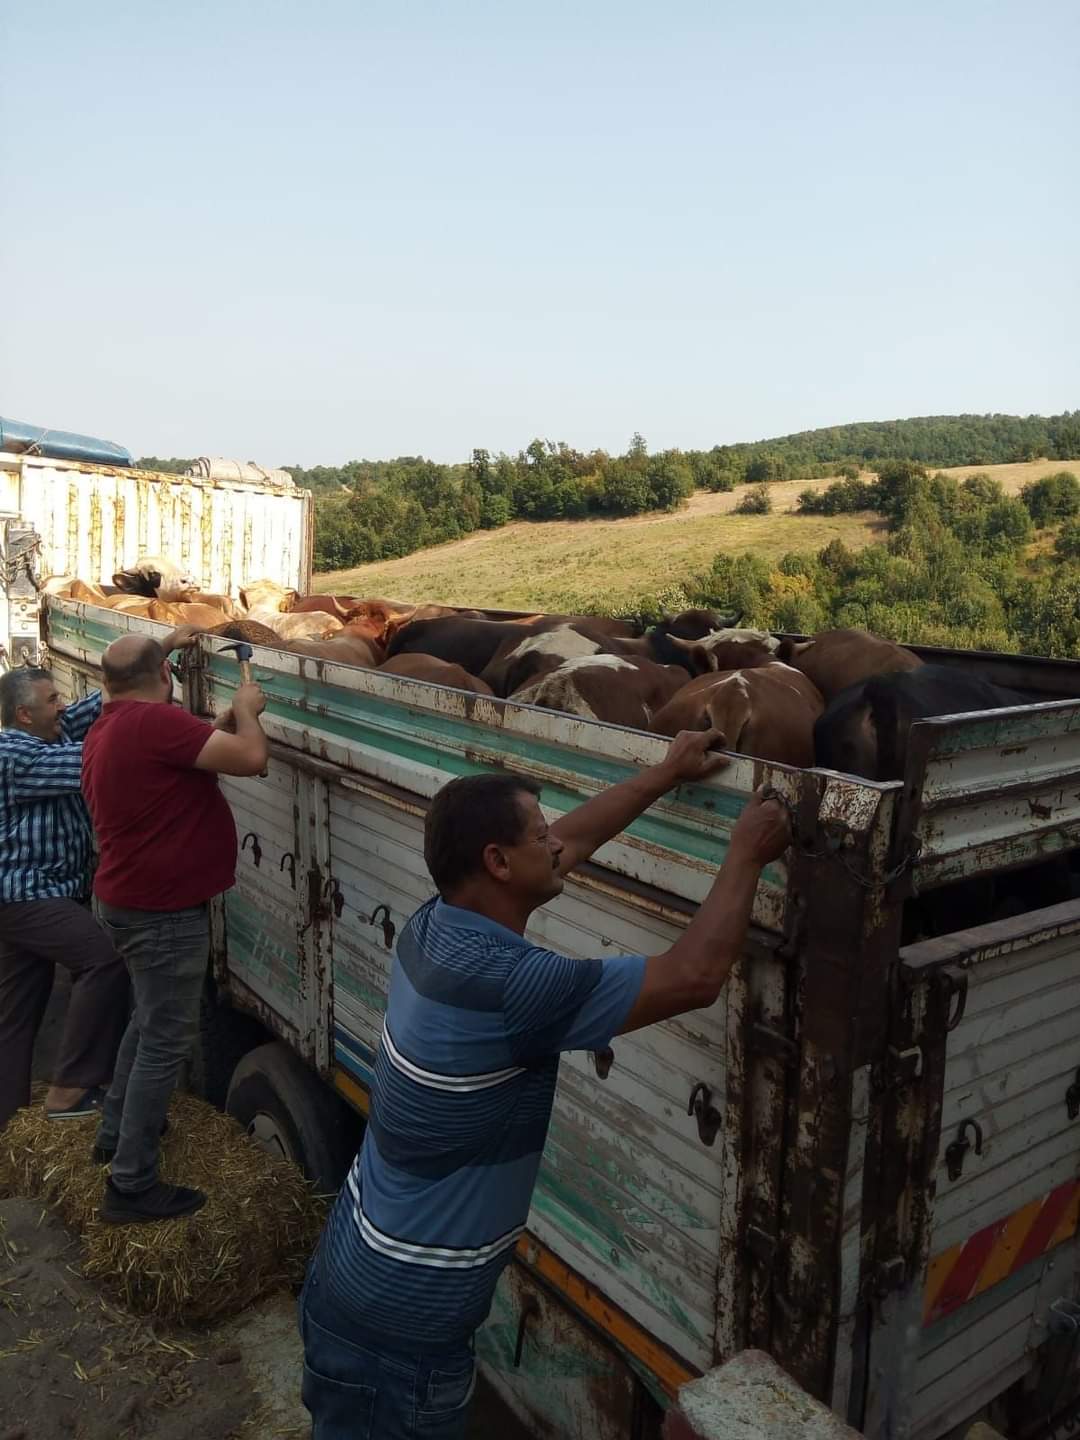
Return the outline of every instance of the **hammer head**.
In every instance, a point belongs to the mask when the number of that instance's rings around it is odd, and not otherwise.
[[[235,652],[237,658],[240,663],[249,662],[252,660],[253,652],[252,646],[245,642],[242,641],[225,644],[220,648],[224,651],[231,651]]]

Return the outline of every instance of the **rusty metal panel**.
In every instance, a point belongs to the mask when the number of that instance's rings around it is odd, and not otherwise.
[[[591,1440],[659,1440],[661,1409],[635,1377],[627,1360],[595,1330],[570,1314],[559,1300],[515,1265],[506,1271],[500,1281],[489,1318],[476,1335],[476,1352],[489,1382],[523,1426],[523,1432],[534,1437],[587,1437]]]
[[[81,463],[21,457],[20,514],[42,537],[41,575],[69,575],[108,584],[114,572],[148,554],[160,554],[190,569],[197,582],[208,592],[229,593],[248,581],[265,577],[303,590],[310,581],[310,493],[280,487],[157,474]]]
[[[1080,702],[1060,701],[1048,704],[921,721],[912,726],[904,788],[905,806],[901,818],[901,834],[914,840],[917,852],[913,869],[913,888],[917,892],[976,875],[1021,865],[1080,845]]]

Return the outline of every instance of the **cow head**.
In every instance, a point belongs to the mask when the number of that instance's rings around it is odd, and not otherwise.
[[[747,629],[721,629],[695,640],[688,640],[675,636],[667,636],[668,644],[679,657],[678,662],[693,675],[756,667],[768,663],[776,658],[780,642],[768,632]]]

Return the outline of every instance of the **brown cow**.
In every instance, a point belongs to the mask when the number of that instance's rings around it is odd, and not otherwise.
[[[774,662],[763,666],[701,676],[685,685],[655,717],[650,728],[656,733],[673,736],[683,730],[716,728],[722,735],[722,747],[760,759],[809,768],[814,764],[814,724],[825,708],[820,692],[801,672],[785,664]]]
[[[328,595],[308,595],[299,597],[290,607],[290,613],[312,613],[321,612],[329,614],[344,622],[347,616],[360,602],[356,597]]]
[[[629,623],[598,617],[547,617],[544,623],[526,627],[524,640],[520,623],[505,622],[507,638],[480,672],[498,695],[509,696],[559,667],[565,660],[590,654],[607,654],[663,665],[677,665],[694,674],[688,652],[700,638],[708,636],[715,618],[711,612],[694,610],[663,621],[643,636],[631,636]]]
[[[63,598],[69,598],[74,601],[102,606],[106,606],[110,597],[118,593],[114,587],[104,587],[94,583],[90,583],[75,579],[66,588],[66,592],[60,592]]]
[[[513,694],[513,702],[564,712],[587,719],[639,729],[648,729],[653,717],[685,684],[685,672],[679,667],[662,666],[651,661],[604,654],[593,654],[569,659],[556,669]]]
[[[264,579],[255,581],[240,589],[239,593],[241,602],[249,612],[266,610],[288,612],[299,597],[296,590],[279,584],[271,580]]]
[[[560,668],[568,661],[597,655],[606,648],[599,639],[572,626],[536,629],[521,639],[519,627],[507,625],[515,631],[495,653],[491,660],[479,674],[496,695],[507,697]]]
[[[160,600],[151,600],[146,618],[171,625],[191,625],[204,629],[210,628],[229,618],[218,607],[192,602],[164,602]]]
[[[291,641],[328,639],[342,630],[341,622],[332,616],[321,612],[306,614],[289,614],[269,609],[252,609],[246,617],[270,628],[283,640]]]
[[[380,649],[360,636],[349,636],[341,632],[326,640],[295,640],[283,646],[286,651],[300,656],[340,664],[352,665],[367,668],[377,668],[383,657]]]
[[[149,612],[151,604],[158,604],[162,603],[143,596],[121,593],[107,597],[103,603],[109,608],[119,612],[133,615],[139,618],[149,618]]]
[[[828,702],[851,686],[878,675],[919,669],[923,662],[909,650],[892,641],[875,636],[861,629],[836,629],[823,632],[808,641],[782,640],[777,655],[778,659],[795,667],[808,677]]]
[[[491,696],[494,692],[483,680],[473,676],[459,665],[419,653],[397,655],[379,666],[380,673],[387,673],[487,696]]]
[[[247,619],[241,620],[230,620],[210,628],[207,633],[236,641],[272,648],[281,648],[283,643],[280,637],[272,629],[258,622]]]

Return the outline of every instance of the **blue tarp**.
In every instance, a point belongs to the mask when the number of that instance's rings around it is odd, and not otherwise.
[[[43,428],[0,417],[0,451],[21,453],[30,452],[54,459],[83,460],[106,465],[132,466],[133,458],[128,450],[111,442],[83,435]]]

